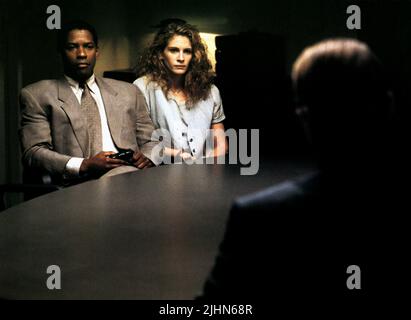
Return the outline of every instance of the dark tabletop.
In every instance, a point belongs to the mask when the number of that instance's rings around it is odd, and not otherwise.
[[[311,168],[306,162],[294,161],[278,161],[261,164],[258,174],[251,176],[240,175],[240,167],[236,165],[169,165],[92,181],[51,193],[16,206],[0,213],[0,298],[12,299],[191,299],[201,292],[205,280],[213,264],[224,230],[230,207],[235,198],[307,172]],[[49,265],[58,265],[61,270],[61,290],[49,290],[45,284],[50,275],[45,272]]]

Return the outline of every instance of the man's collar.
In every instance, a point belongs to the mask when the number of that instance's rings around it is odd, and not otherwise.
[[[86,83],[92,92],[95,92],[94,88],[97,86],[95,79],[95,75],[93,74],[90,78],[86,80]],[[77,91],[78,89],[79,91],[79,82],[66,75],[64,75],[65,79],[68,81],[69,85]]]

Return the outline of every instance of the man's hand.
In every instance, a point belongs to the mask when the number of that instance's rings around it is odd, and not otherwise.
[[[154,166],[153,162],[149,159],[140,151],[135,151],[137,152],[134,152],[132,160],[134,166],[140,169],[147,168]]]
[[[86,173],[94,176],[98,176],[103,174],[112,169],[124,165],[128,163],[120,159],[113,159],[106,157],[115,152],[105,152],[103,151],[88,159],[84,159],[81,165],[80,170],[81,175]]]

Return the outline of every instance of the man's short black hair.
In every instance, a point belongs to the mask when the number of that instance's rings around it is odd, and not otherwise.
[[[94,27],[88,23],[84,21],[80,20],[74,20],[64,24],[63,27],[59,30],[58,34],[57,49],[59,53],[62,53],[65,47],[68,35],[70,31],[75,30],[85,30],[89,31],[92,35],[95,46],[98,47],[98,38],[97,33]]]

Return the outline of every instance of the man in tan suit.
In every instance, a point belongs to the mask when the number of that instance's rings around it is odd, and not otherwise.
[[[94,67],[99,54],[97,33],[94,28],[85,22],[78,21],[68,24],[60,30],[58,44],[64,67],[64,77],[58,80],[44,80],[30,85],[22,89],[20,98],[22,109],[20,136],[23,153],[23,163],[28,170],[49,174],[60,183],[65,184],[106,175],[111,175],[144,168],[159,164],[159,160],[151,158],[151,151],[158,142],[150,140],[154,127],[147,111],[143,95],[135,85],[111,79],[103,79],[94,75]],[[134,150],[131,166],[121,159],[110,159],[108,155],[127,149]]]

